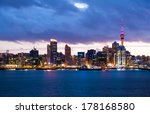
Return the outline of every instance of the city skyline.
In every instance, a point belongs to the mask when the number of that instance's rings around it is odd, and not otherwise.
[[[150,46],[149,38],[150,34],[149,29],[150,29],[149,12],[148,12],[150,8],[148,4],[150,2],[146,0],[122,0],[121,2],[118,0],[107,0],[107,2],[103,0],[100,1],[96,0],[57,0],[53,1],[41,0],[17,0],[12,3],[11,0],[1,0],[0,7],[0,16],[1,14],[0,23],[1,27],[0,36],[0,53],[4,53],[7,49],[12,53],[25,52],[29,52],[35,46],[40,52],[42,54],[46,53],[46,45],[49,41],[49,39],[53,38],[58,40],[58,51],[64,52],[64,47],[67,43],[72,49],[73,47],[72,53],[73,55],[77,54],[78,50],[85,51],[92,48],[92,49],[101,50],[103,46],[107,45],[111,46],[112,42],[116,41],[120,43],[119,39],[121,22],[122,18],[124,20],[125,38],[125,45],[128,50],[134,55],[150,55],[148,49]]]
[[[10,53],[15,53],[13,54],[22,53],[20,52],[28,53],[31,49],[35,47],[37,49],[38,49],[40,54],[45,54],[47,53],[46,49],[47,51],[47,43],[50,43],[46,41],[38,41],[34,43],[30,42],[26,42],[20,41],[14,42],[0,41],[1,46],[0,44],[1,50],[0,48],[0,53],[5,53],[8,49]],[[94,49],[98,51],[101,51],[104,46],[108,46],[111,47],[111,46],[114,41],[110,42],[104,42],[106,43],[99,42],[95,43],[95,42],[87,44],[80,43],[76,44],[72,44],[63,42],[58,42],[58,51],[64,53],[65,53],[65,45],[68,44],[72,49],[72,55],[77,55],[77,53],[79,50],[85,52],[90,49]],[[149,43],[141,42],[134,42],[132,43],[125,41],[125,45],[127,49],[131,52],[132,55],[144,55],[149,56],[150,54],[149,50],[148,49],[150,46],[150,44]],[[118,40],[114,40],[119,43],[121,42]],[[11,47],[8,47],[9,46]]]

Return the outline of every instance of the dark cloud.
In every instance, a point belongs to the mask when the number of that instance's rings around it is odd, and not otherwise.
[[[31,6],[35,4],[37,4],[36,0],[0,0],[0,6],[3,7],[13,7],[18,8],[22,7]]]
[[[40,4],[41,3],[40,5],[44,7],[51,8],[55,10],[56,10],[56,11],[58,14],[59,15],[63,14],[67,12],[73,12],[71,11],[76,12],[77,12],[77,9],[76,8],[72,6],[73,5],[68,2],[66,1],[68,0],[41,0]]]
[[[67,0],[0,0],[0,7],[6,7],[21,8],[35,6],[45,7],[47,8],[51,8],[55,10],[56,10],[56,12],[60,14],[64,12],[71,11],[76,11],[78,10],[74,7],[72,7],[72,5],[68,2],[65,1]]]
[[[52,37],[54,37],[60,41],[75,43],[80,42],[85,43],[83,42],[100,41],[111,41],[119,39],[121,20],[122,18],[124,21],[126,37],[126,40],[131,41],[140,40],[145,41],[149,41],[150,19],[149,21],[150,15],[150,1],[148,0],[88,0],[0,0],[0,24],[1,28],[0,33],[0,40],[25,40],[29,41],[44,40],[48,40]],[[87,3],[89,7],[85,10],[81,10],[74,6],[75,2]]]

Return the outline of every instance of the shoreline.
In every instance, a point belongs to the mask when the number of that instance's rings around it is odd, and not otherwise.
[[[78,68],[0,68],[0,72],[2,70],[73,70],[86,71],[106,71],[113,70],[117,70],[117,68],[101,69],[102,68],[96,69],[84,69],[80,68],[76,67]],[[149,72],[150,69],[142,68],[126,68],[124,69],[120,69],[123,70],[148,70]]]

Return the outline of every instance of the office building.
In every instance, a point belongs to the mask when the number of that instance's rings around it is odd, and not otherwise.
[[[72,61],[71,53],[71,49],[66,43],[65,48],[65,63],[69,65],[71,65]]]
[[[47,48],[47,58],[49,63],[51,64],[55,64],[56,63],[57,55],[57,40],[53,39],[50,39],[50,46],[48,43]]]

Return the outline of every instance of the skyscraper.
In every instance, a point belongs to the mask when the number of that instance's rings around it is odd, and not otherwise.
[[[113,61],[114,56],[113,52],[113,48],[107,47],[109,46],[104,46],[103,51],[104,52],[107,54],[107,63],[113,63],[114,59]]]
[[[96,50],[92,49],[91,49],[89,50],[88,50],[86,54],[86,58],[88,61],[92,61],[93,60],[95,55],[96,55]]]
[[[114,53],[116,53],[119,46],[119,45],[120,44],[115,41],[116,42],[112,43],[112,48]]]
[[[57,40],[53,39],[50,39],[50,45],[47,45],[47,52],[48,62],[50,62],[50,64],[55,64],[57,56]]]
[[[47,63],[50,63],[50,44],[47,44]]]
[[[83,62],[82,61],[84,60],[85,56],[85,52],[78,52],[77,55],[77,65],[82,65]]]
[[[65,55],[61,52],[57,52],[57,54],[56,65],[61,65],[64,61],[63,62],[64,56]]]
[[[122,67],[120,68],[125,67],[126,67],[126,50],[124,46],[120,46],[118,47],[117,56],[117,67]]]
[[[35,48],[31,50],[30,53],[30,58],[29,63],[32,65],[39,65],[39,51]]]
[[[66,43],[65,48],[65,61],[67,64],[71,64],[71,49]]]
[[[30,51],[30,55],[31,59],[38,59],[39,57],[39,51],[35,48]]]
[[[119,45],[120,44],[115,41],[116,42],[112,43],[113,56],[113,64],[116,65],[117,61],[117,53]]]
[[[98,65],[102,65],[105,64],[106,66],[107,62],[107,53],[102,51],[98,51],[97,54],[97,61]]]

